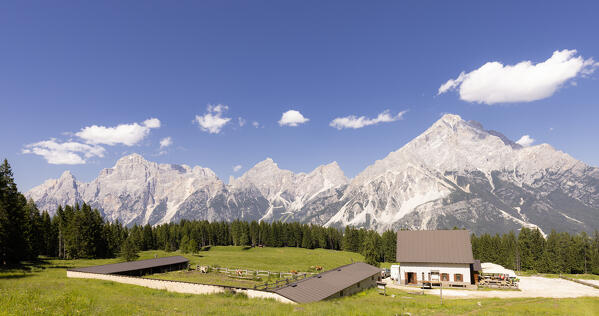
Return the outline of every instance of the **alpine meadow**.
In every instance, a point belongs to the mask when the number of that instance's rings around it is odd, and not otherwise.
[[[80,2],[69,0],[63,3],[8,1],[0,3],[0,315],[599,315],[599,105],[598,1],[416,1],[186,1]]]

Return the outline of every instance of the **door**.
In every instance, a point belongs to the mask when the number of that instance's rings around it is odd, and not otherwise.
[[[417,284],[417,274],[413,272],[407,272],[407,283],[410,284]]]

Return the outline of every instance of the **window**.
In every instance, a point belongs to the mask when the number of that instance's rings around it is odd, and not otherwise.
[[[357,283],[357,288],[360,288],[360,282]]]
[[[340,291],[340,296],[343,296],[344,292],[343,294],[343,291]]]
[[[441,273],[441,281],[449,281],[449,274],[447,273]]]
[[[463,282],[463,275],[461,274],[454,274],[454,281],[457,282]]]

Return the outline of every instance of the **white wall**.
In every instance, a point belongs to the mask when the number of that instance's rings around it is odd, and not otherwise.
[[[191,283],[172,281],[151,279],[118,275],[89,273],[73,271],[67,271],[67,277],[72,278],[77,278],[98,279],[112,281],[120,283],[131,284],[155,289],[166,290],[172,292],[196,294],[209,294],[222,293],[232,288],[210,285]],[[234,291],[238,293],[245,293],[250,298],[255,298],[274,299],[283,303],[296,303],[286,298],[275,293],[250,289],[236,289],[235,287]]]
[[[377,273],[354,284],[342,290],[343,294],[342,296],[340,291],[338,292],[326,298],[326,299],[330,299],[345,296],[349,296],[364,290],[375,286],[379,279],[380,273],[381,272],[377,272]]]
[[[425,281],[428,281],[428,273],[432,270],[439,270],[439,278],[442,273],[449,273],[449,282],[455,282],[454,278],[454,274],[462,274],[464,283],[470,283],[470,264],[455,264],[449,263],[445,264],[439,263],[401,263],[400,268],[400,284],[405,284],[407,280],[405,280],[405,272],[415,272],[417,276],[417,281],[420,282],[422,281],[422,273],[424,273]]]

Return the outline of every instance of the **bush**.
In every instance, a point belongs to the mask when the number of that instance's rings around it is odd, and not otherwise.
[[[120,257],[121,257],[126,261],[133,261],[139,258],[139,253],[138,255],[139,250],[134,242],[129,238],[125,240],[125,241],[121,247]]]

